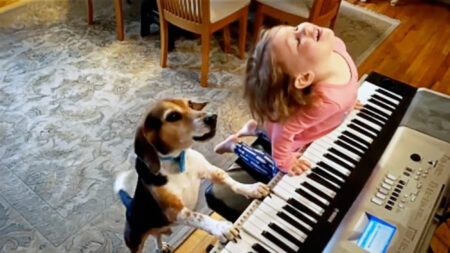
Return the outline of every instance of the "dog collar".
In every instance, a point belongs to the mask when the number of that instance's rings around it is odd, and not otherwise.
[[[180,172],[184,172],[185,168],[185,150],[183,150],[178,157],[173,157],[169,156],[161,157],[159,158],[163,161],[173,161],[179,163],[179,170]]]

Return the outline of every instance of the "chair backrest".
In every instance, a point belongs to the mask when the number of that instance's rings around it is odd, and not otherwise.
[[[342,0],[315,0],[311,11],[309,21],[315,24],[322,26],[327,26],[330,22],[336,18]]]
[[[200,29],[200,26],[210,23],[210,0],[158,0],[158,4],[160,15],[162,14],[165,19],[174,24],[184,28],[187,26],[195,30]]]

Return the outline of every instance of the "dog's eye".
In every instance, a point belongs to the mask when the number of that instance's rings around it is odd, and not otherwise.
[[[172,122],[180,120],[182,116],[180,113],[176,112],[173,112],[171,113],[167,116],[166,121]]]

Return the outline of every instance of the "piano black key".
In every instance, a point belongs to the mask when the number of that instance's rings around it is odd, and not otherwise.
[[[332,198],[318,189],[314,187],[314,186],[310,184],[306,181],[305,181],[300,184],[304,186],[304,187],[308,189],[312,192],[313,192],[317,195],[325,199],[330,202],[331,202]]]
[[[322,168],[343,179],[345,179],[347,176],[327,163],[323,161],[321,161],[315,165]]]
[[[314,227],[315,224],[310,218],[306,217],[304,213],[297,211],[298,210],[289,205],[284,205],[282,208],[287,212],[291,214],[295,217],[303,221],[303,222],[311,227]],[[298,227],[299,230],[306,234],[306,232],[310,231],[311,230],[307,228],[300,224],[302,226]]]
[[[263,236],[282,249],[289,253],[295,253],[295,251],[288,246],[277,238],[271,233],[266,231],[263,231],[261,235]]]
[[[344,183],[341,181],[329,174],[330,173],[339,177],[343,179],[346,177],[342,177],[343,174],[336,170],[331,170],[323,168],[323,167],[318,166],[312,169],[312,171],[313,171],[321,176],[326,179],[336,184],[341,186]],[[335,173],[333,172],[337,172],[340,174]],[[331,168],[331,166],[328,167]],[[326,172],[328,171],[329,173]]]
[[[302,242],[293,236],[289,233],[287,232],[282,228],[276,224],[274,223],[269,223],[269,225],[268,226],[278,233],[291,242],[298,246],[298,244],[299,246]]]
[[[298,210],[317,220],[319,217],[319,215],[301,203],[295,199],[291,198],[287,201],[290,204]]]
[[[351,123],[348,127],[374,140],[375,138],[376,140],[376,135],[373,134],[365,130],[358,126],[353,123]]]
[[[324,209],[328,206],[326,205],[312,195],[307,192],[304,190],[300,188],[299,188],[294,191],[296,192],[307,199],[320,207],[324,208]]]
[[[388,111],[392,112],[396,109],[395,108],[385,104],[378,100],[372,97],[367,101],[378,106]]]
[[[334,140],[334,143],[351,152],[361,157],[363,156],[363,152],[360,151],[352,147],[344,142],[340,140],[336,140],[335,142]]]
[[[364,146],[348,137],[344,135],[342,135],[338,137],[338,140],[344,141],[345,142],[356,148],[360,149],[360,150],[364,151],[368,149],[368,147]]]
[[[376,135],[379,131],[376,129],[357,119],[353,119],[352,122],[357,125],[364,128],[366,130],[368,130],[372,132]]]
[[[262,246],[258,243],[256,243],[251,246],[253,250],[254,250],[258,253],[270,253],[270,251],[269,251]]]
[[[339,165],[351,171],[355,168],[353,167],[339,159],[333,155],[332,155],[329,153],[325,154],[324,157],[325,157]]]
[[[392,98],[392,99],[397,101],[400,102],[401,100],[400,98],[388,92],[381,89],[376,89],[375,91],[380,93],[388,97]]]
[[[397,106],[396,104],[390,101],[389,100],[382,97],[376,94],[375,94],[371,97],[373,97],[382,102],[389,105],[394,108],[398,107]]]
[[[360,113],[363,113],[368,115],[384,123],[383,124],[384,126],[384,124],[387,120],[388,119],[384,118],[381,116],[363,107],[360,111]]]
[[[335,192],[336,192],[340,189],[334,185],[330,183],[321,177],[313,171],[313,173],[311,173],[308,175],[306,176],[310,178],[310,179],[315,181],[327,188]]]
[[[364,111],[365,112],[361,111],[357,114],[357,117],[360,117],[366,119],[368,121],[378,125],[381,127],[385,126],[383,122],[376,119],[372,117]]]
[[[358,162],[354,160],[354,159],[334,148],[331,148],[327,151],[329,152],[336,155],[337,156],[346,160],[347,161],[351,162],[352,164],[356,165]]]
[[[374,107],[369,104],[365,104],[364,107],[371,111],[380,115],[381,116],[385,117],[387,120],[389,117],[389,115],[384,112],[383,112],[378,109]]]
[[[285,221],[290,224],[294,227],[300,231],[302,231],[305,235],[309,230],[300,223],[290,217],[290,216],[283,212],[277,212],[277,216],[281,218]]]
[[[369,143],[361,138],[348,131],[345,130],[342,134],[345,136],[346,136],[368,147],[370,146],[370,143]],[[363,150],[365,150],[368,148],[363,148]]]

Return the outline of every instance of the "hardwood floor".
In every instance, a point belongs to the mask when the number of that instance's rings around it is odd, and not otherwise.
[[[33,0],[0,0],[0,14],[15,8],[24,4]]]
[[[429,1],[409,0],[401,0],[397,6],[391,7],[388,0],[370,0],[366,3],[361,3],[356,0],[350,0],[350,2],[401,21],[399,27],[369,56],[367,60],[360,65],[358,69],[360,75],[374,71],[416,87],[426,87],[450,95],[450,6]],[[205,232],[196,230],[175,252],[177,253],[204,252],[209,244],[214,244],[216,239]],[[213,213],[214,218],[220,216]]]
[[[432,3],[428,1],[408,0],[400,1],[399,5],[394,7],[390,6],[388,1],[382,0],[369,1],[370,2],[365,4],[357,3],[361,6],[400,20],[401,24],[385,42],[373,52],[371,56],[362,64],[358,68],[360,75],[371,71],[375,71],[411,85],[417,87],[426,87],[450,95],[450,7],[443,4]],[[352,0],[353,4],[357,1]]]

